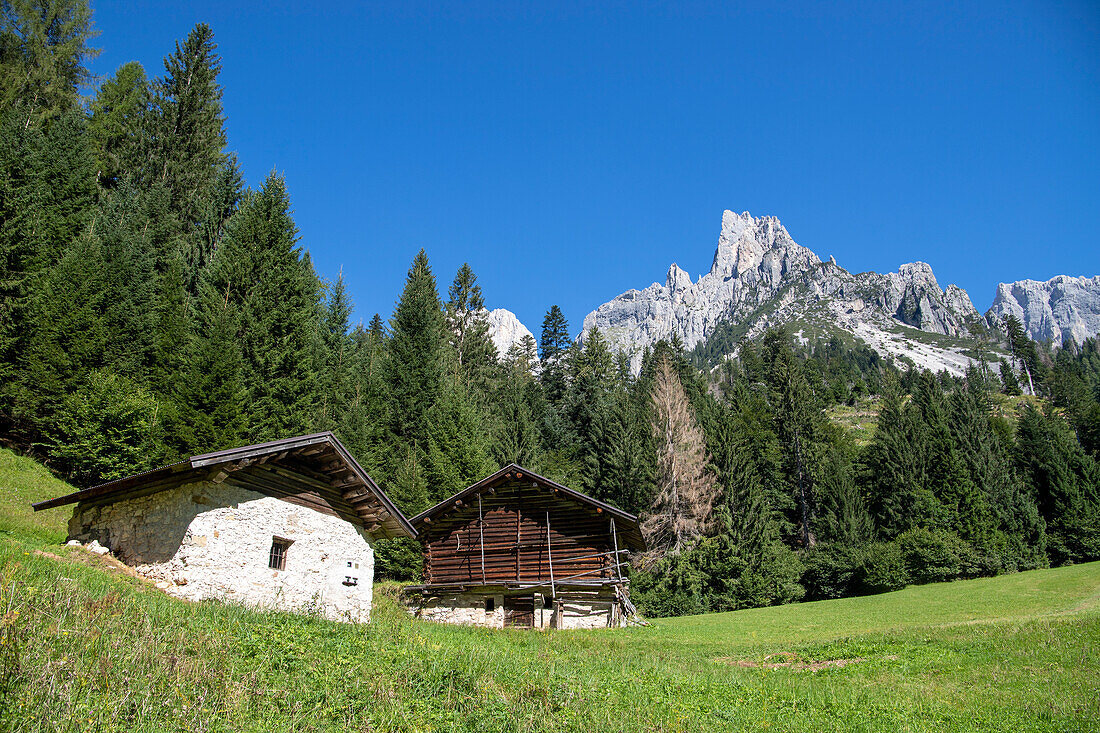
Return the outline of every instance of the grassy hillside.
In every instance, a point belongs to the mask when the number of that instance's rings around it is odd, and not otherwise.
[[[837,404],[830,407],[825,411],[826,416],[849,433],[857,445],[862,447],[867,445],[873,440],[881,407],[881,398],[875,397],[861,399],[854,405]],[[992,410],[994,415],[1015,421],[1020,411],[1029,404],[1039,409],[1043,409],[1044,401],[1040,398],[1026,395],[1016,396],[1008,396],[995,393],[992,397]]]
[[[555,731],[838,730],[1098,730],[1100,712],[1100,563],[995,578],[909,588],[892,594],[660,621],[647,628],[585,632],[492,631],[441,626],[409,619],[394,601],[395,587],[379,587],[374,621],[368,626],[349,626],[290,614],[253,612],[216,603],[192,604],[170,599],[111,560],[59,545],[65,511],[29,516],[25,503],[68,490],[33,463],[0,453],[0,730],[159,730]]]

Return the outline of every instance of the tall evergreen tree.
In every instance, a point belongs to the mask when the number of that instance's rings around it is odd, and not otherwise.
[[[243,362],[240,341],[241,322],[240,309],[231,296],[232,287],[224,283],[220,289],[209,279],[202,283],[196,318],[199,328],[188,344],[187,362],[180,378],[176,396],[180,414],[175,436],[180,454],[192,455],[237,445],[243,440],[249,442],[245,419],[245,392],[242,382]]]
[[[392,318],[385,375],[392,407],[390,413],[390,429],[395,438],[406,443],[418,443],[423,449],[429,425],[428,415],[440,395],[443,379],[445,328],[442,306],[426,253],[420,249],[407,274],[405,286]]]
[[[100,185],[113,189],[125,175],[138,173],[144,163],[143,156],[147,152],[144,128],[148,121],[150,98],[149,84],[142,66],[137,62],[128,62],[119,68],[114,75],[102,84],[91,104],[88,128],[96,159],[97,173]]]
[[[814,401],[802,370],[791,349],[790,336],[784,329],[774,329],[765,334],[764,347],[771,405],[775,411],[776,431],[784,448],[786,472],[798,510],[797,524],[801,546],[810,548],[816,541],[813,528],[816,505],[809,451],[813,441],[813,412]]]
[[[569,347],[570,341],[567,321],[559,306],[554,304],[547,312],[542,325],[540,344],[541,357],[543,361],[551,360]]]
[[[354,354],[355,343],[348,330],[352,306],[341,271],[336,281],[327,288],[320,325],[321,344],[320,397],[318,427],[324,430],[337,430],[345,418],[355,396],[354,392],[356,380]]]
[[[491,371],[497,357],[496,349],[489,336],[489,325],[481,288],[473,271],[465,262],[457,273],[448,291],[448,301],[446,305],[446,318],[450,333],[450,340],[455,358],[455,377],[462,380],[467,389],[483,394],[488,388]]]
[[[1100,470],[1092,459],[1084,454],[1065,421],[1057,415],[1041,413],[1029,404],[1024,409],[1017,428],[1017,462],[1047,525],[1048,545],[1052,561],[1059,564],[1100,558]]]
[[[298,231],[290,213],[290,201],[283,178],[272,172],[259,192],[248,194],[227,230],[224,241],[211,264],[210,283],[216,292],[228,292],[230,301],[241,310],[240,336],[246,436],[258,440],[270,440],[311,431],[315,425],[318,396],[316,353],[316,338],[320,308],[320,285],[309,257],[298,248]]]
[[[24,129],[49,121],[78,107],[80,88],[91,80],[91,74],[84,64],[99,53],[88,45],[94,34],[90,9],[86,0],[4,0],[0,14],[0,113],[15,112]]]
[[[172,208],[185,232],[190,235],[192,228],[202,222],[206,201],[225,159],[223,151],[226,143],[222,105],[222,88],[218,81],[221,65],[212,29],[201,23],[194,27],[182,44],[177,41],[175,51],[164,59],[165,76],[154,83],[154,138],[157,143],[150,161],[154,167],[149,172],[153,180],[164,182],[170,189]]]

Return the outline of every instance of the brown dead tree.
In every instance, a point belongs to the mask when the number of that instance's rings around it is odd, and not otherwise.
[[[658,445],[658,489],[656,499],[641,525],[651,551],[659,555],[678,553],[689,546],[709,528],[712,509],[718,490],[715,478],[708,469],[704,434],[695,421],[688,398],[676,372],[665,356],[658,365],[652,395],[654,411],[653,429]]]

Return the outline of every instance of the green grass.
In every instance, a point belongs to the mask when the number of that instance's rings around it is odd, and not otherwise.
[[[646,628],[555,633],[467,629],[412,620],[401,610],[394,585],[377,586],[375,616],[370,626],[352,626],[283,613],[256,612],[217,603],[192,604],[169,598],[112,561],[57,544],[64,511],[29,516],[19,502],[64,491],[35,466],[0,451],[0,487],[5,530],[0,538],[0,730],[177,730],[666,731],[741,730],[767,731],[1100,730],[1100,563],[907,589],[897,593],[659,621]]]
[[[824,412],[830,420],[843,428],[849,433],[856,444],[861,447],[868,445],[873,439],[882,402],[876,399],[862,399],[855,405],[851,406],[843,404],[833,405]]]
[[[30,504],[66,494],[75,490],[70,485],[54,477],[47,468],[29,458],[19,456],[7,449],[0,449],[0,538],[17,534],[22,537],[33,537],[39,540],[56,543],[64,539],[68,515],[62,511],[50,511],[36,514],[31,508]]]

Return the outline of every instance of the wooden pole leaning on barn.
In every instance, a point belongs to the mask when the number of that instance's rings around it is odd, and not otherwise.
[[[610,528],[613,541],[614,554],[613,558],[616,564],[615,568],[618,580],[618,584],[615,587],[616,606],[620,615],[625,615],[625,609],[623,604],[621,598],[623,592],[621,566],[619,555],[619,550],[617,540],[617,530],[615,521],[613,517],[609,517]]]
[[[560,626],[561,611],[562,611],[561,605],[556,596],[556,592],[554,580],[553,557],[552,558],[551,536],[549,512],[548,509],[546,513],[547,529],[547,549],[551,583],[552,606],[553,612],[549,626],[552,628],[556,622]]]
[[[481,495],[478,493],[479,519],[480,553],[481,557],[481,569],[482,583],[486,583],[485,560],[485,555],[483,523],[482,502]]]
[[[617,532],[614,518],[610,518],[609,521],[613,541],[614,557],[613,555],[614,562],[619,563],[619,550],[617,540]],[[620,584],[622,583],[621,564],[616,565],[618,579]]]
[[[556,600],[556,594],[554,577],[553,561],[551,543],[551,535],[549,513],[547,510],[546,514],[547,528],[547,548],[552,598]]]

